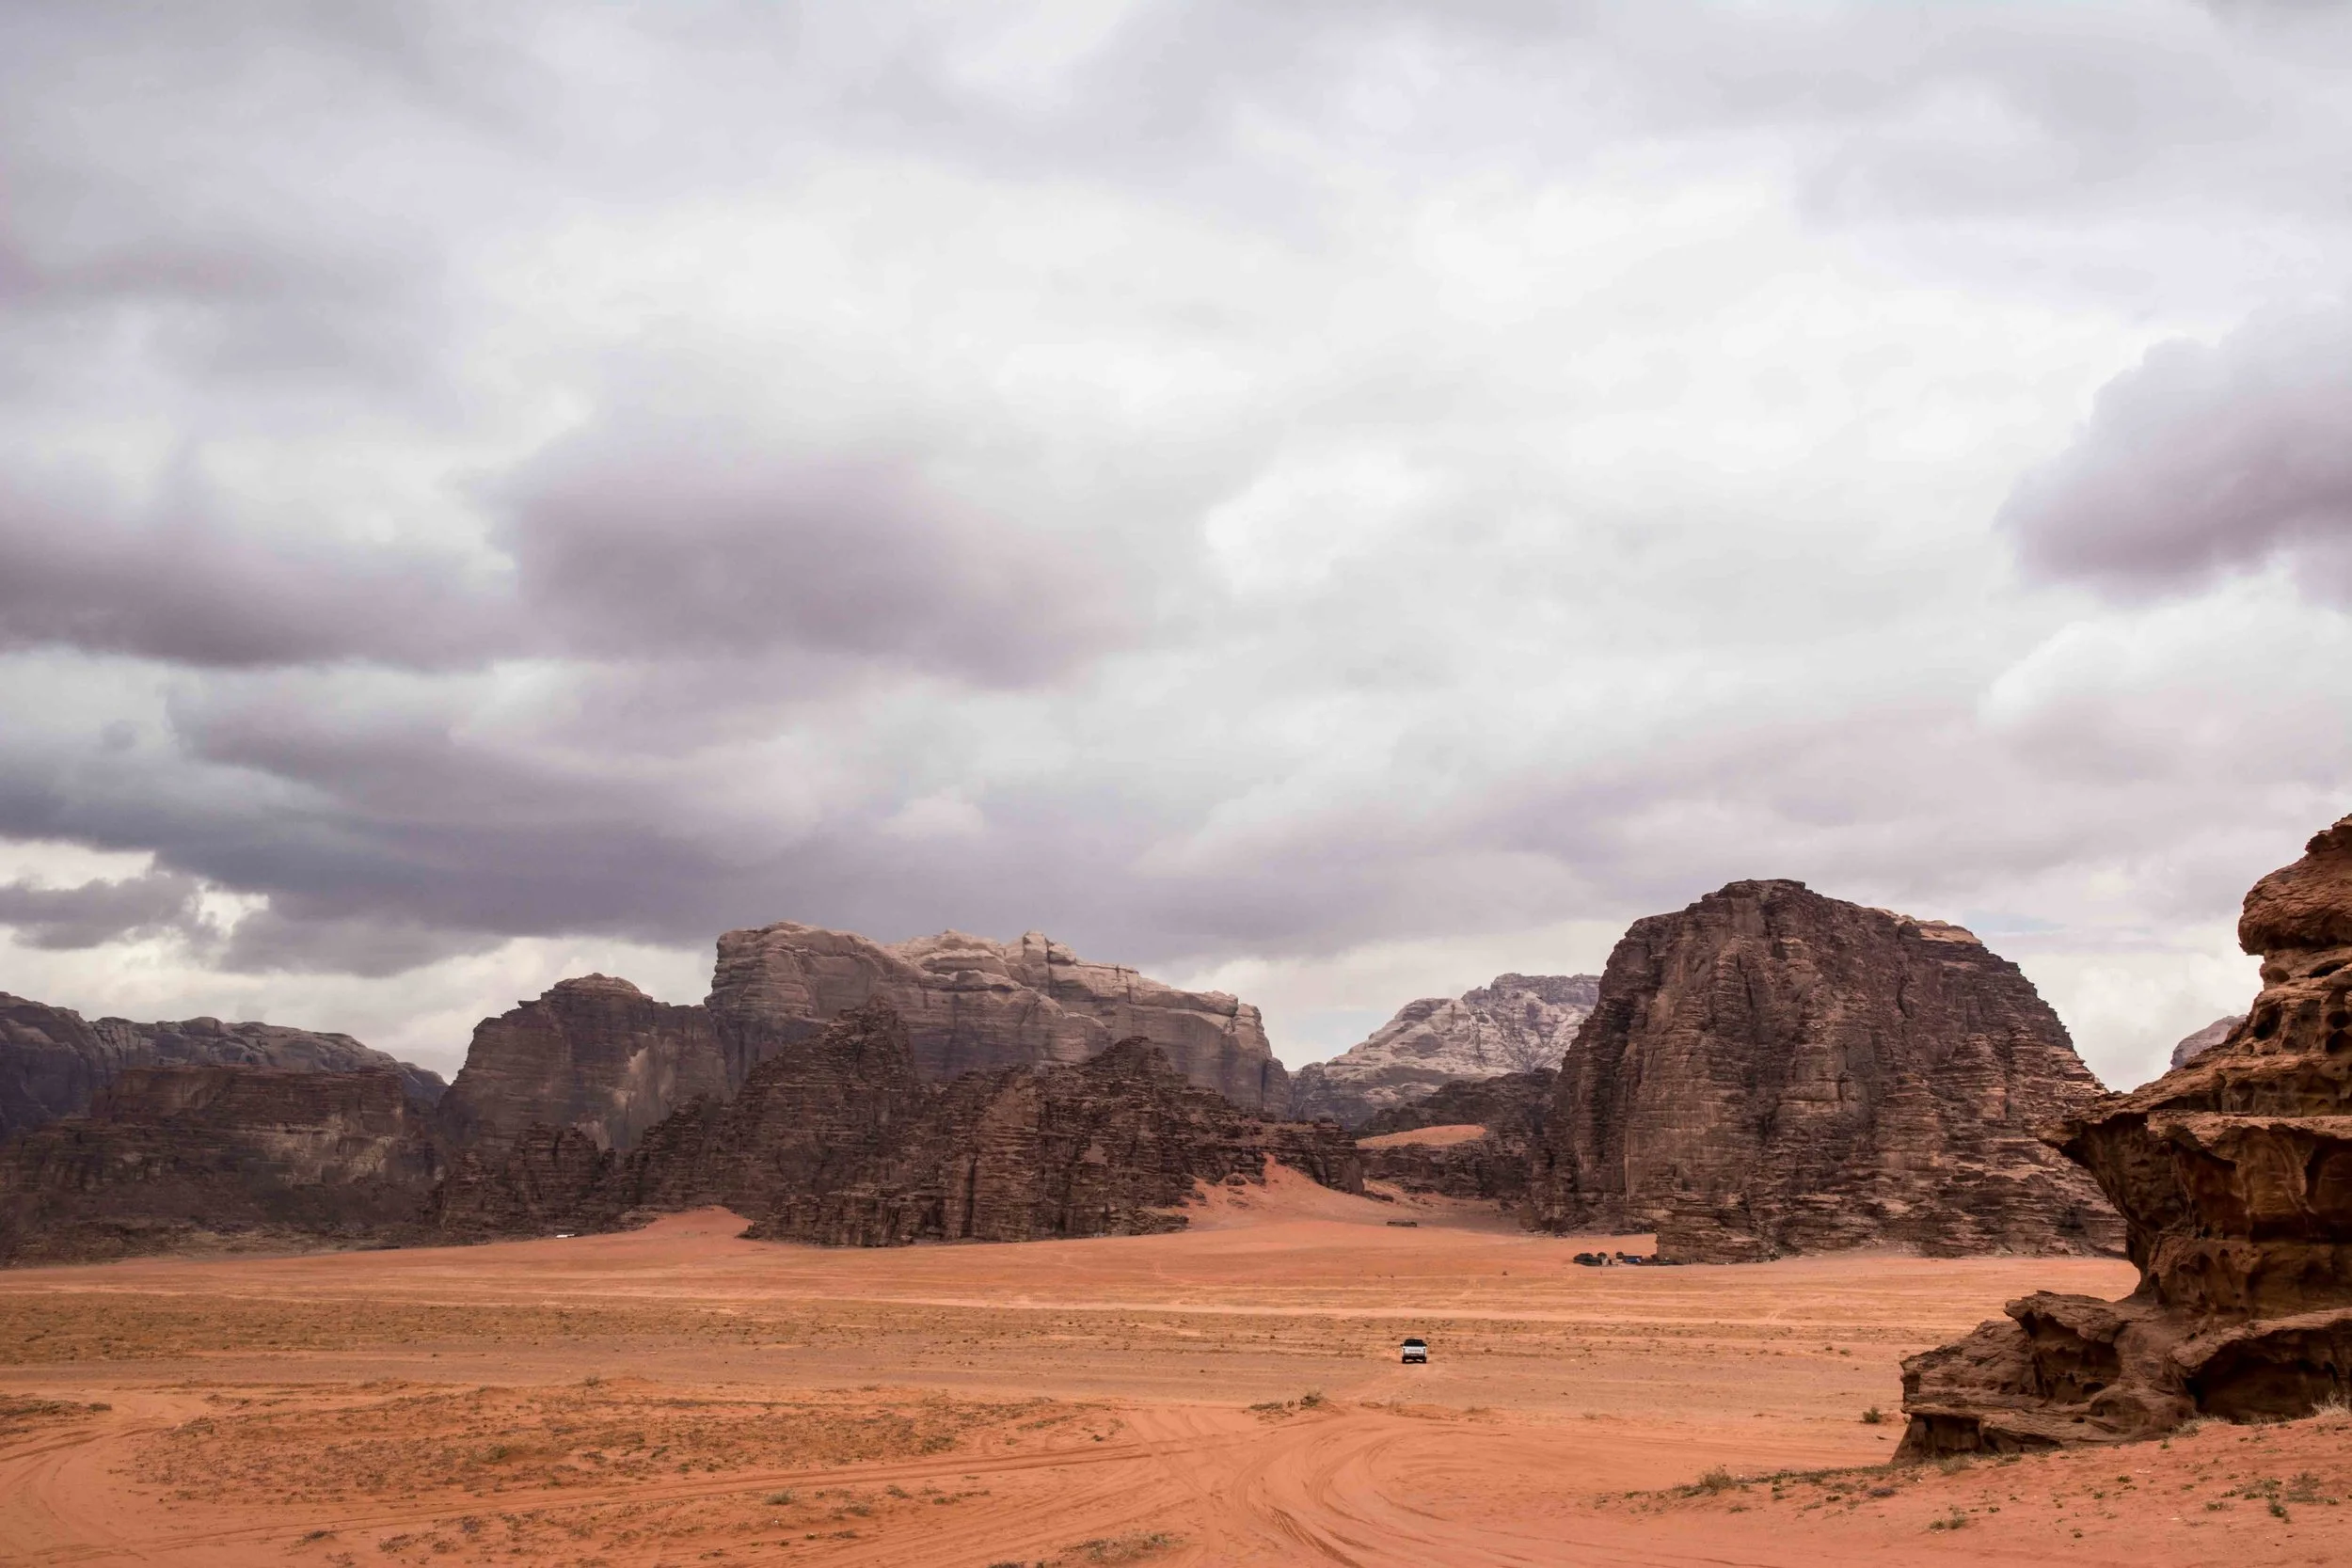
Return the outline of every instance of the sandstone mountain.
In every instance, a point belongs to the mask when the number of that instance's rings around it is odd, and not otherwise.
[[[1727,1261],[1886,1242],[1934,1255],[2111,1249],[2122,1227],[2092,1183],[2035,1137],[2034,1129],[2089,1105],[2100,1092],[2058,1020],[2023,974],[1963,929],[1827,898],[1792,880],[1737,881],[1677,912],[1636,921],[1610,956],[1595,1012],[1568,1053],[1531,1169],[1527,1223],[1551,1231],[1657,1231],[1662,1259]]]
[[[2178,1041],[2171,1052],[2169,1066],[2176,1069],[2185,1065],[2224,1040],[2243,1021],[2244,1015],[2231,1015],[2216,1021]]]
[[[432,1106],[446,1086],[436,1073],[399,1061],[341,1034],[326,1034],[258,1022],[225,1023],[212,1017],[150,1024],[111,1017],[85,1021],[79,1013],[0,992],[0,1137],[88,1110],[97,1093],[127,1068],[177,1065],[242,1065],[286,1070],[342,1072],[374,1069],[395,1073],[408,1096],[422,1106]]]
[[[970,1070],[1082,1061],[1123,1038],[1141,1035],[1162,1049],[1184,1077],[1247,1108],[1279,1111],[1289,1102],[1288,1075],[1270,1051],[1258,1010],[1223,993],[1182,991],[1120,966],[1088,961],[1034,931],[1008,944],[953,932],[886,946],[856,935],[785,922],[721,936],[709,1007],[734,1084],[780,1045],[815,1037],[832,1018],[874,999],[887,1001],[905,1022],[917,1071],[938,1083]]]
[[[1303,1068],[1293,1078],[1291,1115],[1308,1118],[1328,1117],[1351,1128],[1453,1082],[1555,1069],[1597,1000],[1599,982],[1594,975],[1503,975],[1457,998],[1425,998],[1411,1002],[1366,1039],[1336,1057]]]
[[[87,1115],[59,1118],[0,1144],[0,1262],[85,1260],[204,1245],[279,1245],[415,1237],[437,1171],[423,1115],[391,1070],[309,1071],[234,1066],[125,1067],[96,1097]]]
[[[843,1014],[813,1037],[779,1044],[754,1068],[732,1101],[700,1100],[649,1129],[628,1155],[599,1149],[578,1129],[535,1129],[495,1156],[473,1150],[461,1157],[441,1196],[438,1221],[450,1233],[479,1235],[614,1226],[641,1213],[720,1202],[755,1218],[752,1235],[873,1246],[928,1239],[1006,1241],[1142,1232],[1182,1226],[1169,1210],[1188,1198],[1197,1181],[1256,1180],[1267,1157],[1294,1165],[1327,1184],[1360,1191],[1359,1162],[1337,1127],[1268,1122],[1184,1080],[1156,1043],[1134,1037],[1078,1063],[968,1073],[941,1087],[917,1073],[911,1032],[892,1006],[878,997]]]
[[[465,1063],[437,1109],[436,1126],[452,1148],[508,1141],[534,1125],[578,1128],[600,1148],[628,1148],[644,1129],[700,1095],[723,1097],[733,1088],[709,1015],[703,1007],[665,1005],[646,996],[627,980],[593,974],[561,981],[537,999],[477,1025]]]
[[[2290,1418],[2352,1395],[2352,816],[2310,839],[2302,859],[2263,879],[2247,894],[2238,930],[2242,948],[2262,958],[2262,988],[2249,1014],[2222,1041],[2149,1085],[2085,1106],[2052,1133],[2060,1148],[2090,1170],[2122,1213],[2141,1285],[2121,1303],[2041,1292],[2008,1305],[2008,1318],[1905,1362],[1906,1458],[2155,1435],[2199,1415],[2238,1419]]]

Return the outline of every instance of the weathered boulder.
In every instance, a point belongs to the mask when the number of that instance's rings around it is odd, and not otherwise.
[[[2234,1014],[2222,1018],[2185,1037],[2176,1043],[2170,1054],[2169,1067],[2176,1069],[2185,1065],[2226,1039],[2243,1020],[2244,1015]]]
[[[626,979],[594,974],[562,980],[537,999],[477,1025],[463,1067],[437,1108],[436,1126],[453,1150],[506,1142],[534,1126],[575,1127],[599,1147],[628,1148],[644,1130],[700,1095],[723,1096],[733,1087],[710,1017],[702,1007],[658,1003]]]
[[[1678,1261],[1734,1261],[1887,1242],[1935,1254],[2111,1251],[2122,1227],[2093,1184],[2033,1135],[2035,1128],[2089,1105],[2100,1092],[2059,1021],[2023,974],[1963,928],[1827,898],[1792,880],[1736,881],[1678,912],[1636,921],[1610,957],[1596,1009],[1568,1053],[1531,1169],[1527,1224],[1552,1231],[1657,1231],[1659,1257]]]
[[[342,1072],[376,1069],[395,1072],[408,1095],[423,1106],[431,1106],[446,1086],[436,1073],[401,1062],[350,1037],[258,1022],[225,1023],[213,1017],[148,1024],[112,1017],[86,1021],[79,1013],[0,992],[0,1137],[89,1110],[96,1094],[127,1068],[164,1065],[241,1065],[289,1070]]]
[[[424,1118],[395,1073],[381,1069],[335,1073],[228,1066],[126,1067],[98,1094],[87,1116],[59,1118],[0,1144],[0,1259],[13,1262],[94,1259],[207,1244],[283,1246],[384,1240],[423,1234],[420,1221],[438,1173]]]
[[[1906,1458],[2152,1436],[2199,1414],[2234,1419],[2292,1417],[2352,1396],[2352,816],[2312,838],[2301,860],[2260,880],[2247,895],[2239,927],[2240,945],[2262,958],[2262,988],[2249,1012],[2221,1041],[2150,1085],[2084,1108],[2052,1131],[2053,1141],[2096,1178],[2122,1214],[2141,1284],[2125,1302],[2040,1294],[2009,1304],[2008,1318],[1905,1362]]]
[[[1223,993],[1181,991],[1122,966],[1086,961],[1034,931],[1008,944],[954,932],[887,946],[852,934],[783,922],[722,935],[708,1008],[717,1025],[731,1083],[744,1083],[753,1066],[784,1045],[814,1037],[832,1019],[874,998],[887,1001],[905,1022],[917,1071],[935,1084],[976,1069],[1083,1061],[1126,1037],[1142,1036],[1162,1049],[1184,1077],[1246,1107],[1279,1111],[1289,1101],[1288,1075],[1269,1049],[1258,1010]]]
[[[461,1158],[444,1187],[437,1217],[447,1231],[469,1236],[617,1226],[648,1212],[719,1203],[755,1218],[751,1235],[847,1244],[894,1244],[921,1240],[1009,1241],[1173,1229],[1197,1180],[1258,1180],[1267,1157],[1292,1164],[1327,1184],[1360,1192],[1359,1162],[1336,1125],[1271,1123],[1185,1080],[1154,1043],[1134,1037],[1079,1063],[969,1073],[938,1087],[916,1073],[908,1028],[892,1006],[878,997],[841,1015],[815,1037],[780,1045],[756,1065],[732,1101],[702,1098],[648,1130],[628,1154],[599,1149],[577,1129],[535,1129],[495,1155]]]
[[[1555,1069],[1597,999],[1599,981],[1597,976],[1505,974],[1457,998],[1424,998],[1409,1003],[1366,1039],[1335,1057],[1302,1068],[1293,1076],[1290,1114],[1302,1118],[1330,1117],[1352,1129],[1453,1083]]]

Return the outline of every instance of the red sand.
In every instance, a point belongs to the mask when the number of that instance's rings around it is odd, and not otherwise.
[[[683,1215],[629,1235],[462,1248],[243,1259],[166,1260],[0,1274],[0,1561],[14,1564],[475,1563],[1263,1564],[1845,1563],[1904,1558],[1993,1563],[2321,1563],[2352,1560],[2352,1429],[2317,1420],[1999,1464],[1740,1484],[1740,1476],[1882,1465],[1899,1434],[1897,1362],[2036,1287],[2122,1292],[2132,1272],[2115,1261],[1849,1255],[1740,1268],[1582,1269],[1567,1259],[1594,1241],[1530,1237],[1467,1205],[1354,1200],[1278,1171],[1266,1188],[1216,1191],[1183,1235],[1023,1245],[839,1251],[740,1242],[734,1215]],[[1394,1343],[1410,1332],[1430,1339],[1430,1366],[1402,1367]]]
[[[1364,1148],[1383,1148],[1414,1145],[1443,1147],[1477,1141],[1486,1135],[1486,1129],[1481,1124],[1446,1124],[1358,1139],[1358,1145]]]

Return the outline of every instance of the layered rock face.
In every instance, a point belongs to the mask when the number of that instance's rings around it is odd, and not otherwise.
[[[88,1111],[97,1093],[127,1068],[164,1065],[237,1065],[278,1069],[337,1072],[385,1070],[396,1073],[407,1094],[421,1105],[431,1106],[447,1086],[437,1074],[400,1061],[347,1037],[256,1022],[225,1023],[212,1017],[146,1024],[110,1016],[88,1022],[73,1011],[0,993],[0,1137]]]
[[[600,1148],[628,1148],[645,1129],[699,1096],[723,1096],[733,1087],[712,1022],[704,1008],[657,1003],[625,979],[595,974],[561,981],[539,998],[477,1025],[463,1068],[437,1108],[437,1125],[452,1148],[504,1143],[535,1125],[577,1128]]]
[[[1372,1036],[1337,1057],[1301,1069],[1293,1078],[1290,1114],[1304,1118],[1329,1117],[1351,1129],[1454,1082],[1555,1069],[1597,1000],[1599,979],[1590,975],[1529,975],[1507,974],[1457,998],[1425,998],[1409,1003]]]
[[[96,1098],[87,1116],[61,1118],[0,1144],[0,1259],[13,1262],[104,1259],[214,1242],[272,1245],[422,1234],[419,1222],[438,1172],[422,1114],[391,1071],[322,1072],[240,1067],[124,1068]]]
[[[1678,912],[1637,921],[1611,956],[1595,1012],[1568,1053],[1531,1169],[1527,1223],[1551,1231],[1657,1231],[1660,1257],[1683,1261],[1733,1261],[1886,1242],[1935,1255],[2112,1250],[2122,1227],[2093,1183],[2033,1135],[2035,1128],[2086,1107],[2100,1092],[2058,1019],[2023,974],[1963,929],[1824,897],[1791,880],[1737,881]]]
[[[1498,1202],[1508,1212],[1525,1196],[1531,1152],[1541,1131],[1557,1078],[1555,1071],[1541,1070],[1454,1082],[1422,1098],[1378,1113],[1356,1131],[1367,1180],[1386,1182],[1408,1193],[1424,1193]],[[1473,1125],[1483,1128],[1483,1137],[1433,1143],[1409,1138],[1410,1132]]]
[[[1122,1038],[1141,1035],[1162,1049],[1184,1078],[1248,1108],[1280,1110],[1289,1101],[1288,1074],[1271,1053],[1257,1009],[1226,994],[1181,991],[1124,967],[1086,961],[1037,932],[1004,944],[953,931],[888,947],[855,935],[786,922],[721,936],[708,1009],[717,1026],[731,1083],[743,1083],[754,1066],[782,1046],[816,1036],[830,1019],[874,999],[885,1000],[905,1022],[918,1072],[935,1083],[976,1069],[1083,1061]]]
[[[446,1229],[469,1235],[625,1224],[632,1215],[719,1202],[755,1218],[752,1235],[866,1246],[930,1240],[1009,1241],[1167,1230],[1184,1223],[1165,1211],[1185,1200],[1196,1182],[1256,1178],[1270,1156],[1343,1190],[1360,1191],[1360,1164],[1336,1126],[1270,1123],[1184,1080],[1155,1043],[1135,1037],[1075,1065],[969,1073],[940,1088],[917,1074],[910,1031],[889,1003],[875,999],[844,1014],[814,1037],[779,1046],[754,1068],[733,1101],[702,1100],[653,1127],[627,1156],[598,1149],[578,1130],[534,1129],[496,1159],[465,1156],[445,1187],[438,1216]]]
[[[2199,1414],[2235,1419],[2291,1417],[2352,1395],[2352,816],[2312,838],[2302,860],[2260,880],[2247,896],[2238,930],[2242,947],[2262,958],[2262,988],[2249,1013],[2223,1040],[2137,1092],[2106,1098],[2052,1131],[2057,1145],[2093,1174],[2122,1214],[2141,1283],[2131,1297],[2117,1303],[2042,1293],[2008,1305],[2008,1319],[1904,1363],[1905,1406],[1911,1417],[1903,1457],[2151,1436]]]

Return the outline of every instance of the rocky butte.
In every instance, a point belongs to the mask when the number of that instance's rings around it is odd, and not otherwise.
[[[1422,998],[1410,1003],[1364,1040],[1338,1056],[1301,1069],[1293,1079],[1290,1114],[1304,1118],[1329,1117],[1350,1129],[1455,1082],[1555,1069],[1597,1000],[1599,981],[1592,975],[1503,975],[1457,998]]]
[[[2246,896],[2237,933],[2243,949],[2261,958],[2262,990],[2225,1038],[2143,1088],[2085,1105],[2052,1132],[2053,1142],[2091,1173],[2122,1214],[2140,1285],[2119,1303],[2042,1292],[2008,1304],[2007,1318],[1904,1363],[1905,1408],[1911,1418],[1900,1458],[2154,1436],[2198,1415],[2234,1419],[2295,1417],[2352,1395],[2352,816],[2310,839],[2302,859],[2260,879]]]
[[[225,1023],[213,1017],[147,1024],[109,1016],[87,1022],[75,1012],[0,992],[0,1137],[88,1110],[97,1093],[128,1067],[180,1065],[241,1065],[289,1070],[344,1072],[377,1069],[397,1074],[405,1092],[421,1106],[432,1106],[446,1086],[437,1074],[397,1060],[347,1037],[256,1022]]]
[[[886,1001],[904,1022],[917,1072],[936,1083],[971,1070],[1082,1061],[1123,1038],[1140,1036],[1157,1045],[1184,1078],[1246,1108],[1279,1111],[1289,1102],[1288,1074],[1272,1053],[1257,1009],[1224,993],[1182,991],[1123,966],[1089,961],[1035,931],[1007,944],[951,931],[894,945],[790,922],[722,935],[708,1006],[735,1084],[782,1044],[813,1037],[836,1016],[876,999]]]
[[[423,1116],[392,1070],[315,1071],[218,1065],[125,1068],[99,1093],[87,1115],[56,1119],[0,1145],[0,1262],[87,1260],[204,1245],[283,1245],[422,1238],[421,1218],[438,1172]]]
[[[1558,1074],[1550,1069],[1454,1081],[1423,1097],[1377,1113],[1356,1130],[1366,1180],[1387,1182],[1405,1191],[1500,1202],[1507,1212],[1524,1197],[1532,1148],[1540,1135]]]
[[[1557,1232],[1656,1230],[1660,1257],[1681,1261],[1734,1261],[1890,1242],[1934,1255],[2111,1250],[2121,1240],[2121,1223],[2090,1179],[2036,1138],[2035,1129],[2089,1106],[2101,1092],[2057,1017],[2023,974],[1963,929],[1829,898],[1790,880],[1736,881],[1677,912],[1638,920],[1611,953],[1595,1010],[1569,1051],[1531,1165],[1526,1224]]]
[[[628,1148],[644,1129],[700,1095],[723,1096],[733,1088],[709,1015],[703,1007],[667,1005],[647,997],[628,980],[592,974],[561,981],[537,999],[477,1025],[464,1066],[437,1107],[436,1127],[453,1148],[508,1141],[534,1125],[578,1128],[600,1148]]]
[[[1145,1232],[1177,1227],[1197,1182],[1256,1181],[1269,1157],[1343,1190],[1361,1191],[1360,1164],[1336,1125],[1270,1122],[1184,1079],[1155,1042],[1134,1037],[1080,1062],[975,1071],[936,1086],[917,1072],[911,1031],[891,1004],[877,997],[763,1057],[732,1100],[701,1099],[648,1130],[628,1155],[599,1148],[578,1129],[535,1128],[493,1157],[473,1150],[459,1159],[439,1198],[438,1222],[451,1234],[480,1236],[623,1225],[646,1213],[719,1203],[755,1218],[751,1235],[866,1246],[930,1240],[1009,1241]]]

